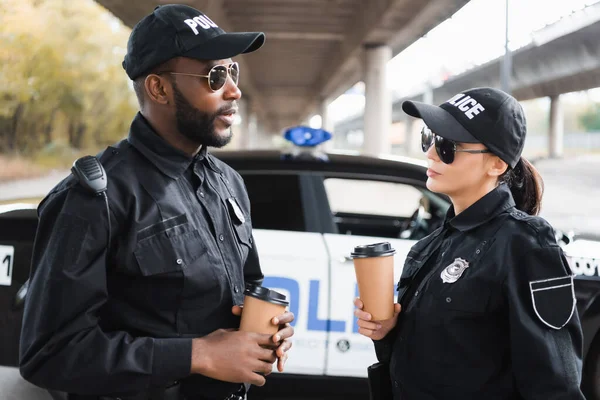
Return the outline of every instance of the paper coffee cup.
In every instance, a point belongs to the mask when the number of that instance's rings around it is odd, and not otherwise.
[[[275,334],[279,328],[271,323],[272,318],[283,314],[289,304],[285,295],[261,286],[249,285],[244,292],[245,296],[243,309],[240,326],[241,331],[269,334]]]
[[[394,257],[395,251],[388,242],[384,242],[366,245],[357,246],[351,254],[354,263],[355,271],[359,292],[359,296],[364,305],[363,310],[371,314],[373,320],[377,321],[386,320],[392,318],[394,313]]]

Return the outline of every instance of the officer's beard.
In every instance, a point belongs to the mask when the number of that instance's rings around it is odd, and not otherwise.
[[[176,122],[178,130],[181,134],[195,143],[211,147],[220,148],[226,145],[231,141],[233,134],[231,127],[226,135],[219,135],[215,130],[214,124],[217,117],[229,107],[227,106],[213,114],[206,113],[196,108],[189,103],[173,81],[174,96],[176,111]]]

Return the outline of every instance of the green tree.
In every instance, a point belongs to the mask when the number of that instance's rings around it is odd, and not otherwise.
[[[584,127],[586,131],[600,131],[600,103],[593,103],[586,111],[582,113],[579,117],[580,124]]]
[[[0,7],[0,78],[3,84],[0,88],[0,152],[34,155],[43,149],[59,145],[78,150],[96,151],[101,147],[124,136],[137,107],[136,101],[128,79],[121,66],[127,39],[130,31],[104,9],[92,0],[2,0]]]

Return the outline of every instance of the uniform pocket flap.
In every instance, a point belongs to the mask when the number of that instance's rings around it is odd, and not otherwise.
[[[554,329],[560,329],[568,323],[574,312],[576,305],[576,300],[573,281],[573,276],[567,276],[529,282],[534,311],[542,323]]]
[[[240,225],[234,225],[234,229],[236,233],[236,235],[240,243],[242,243],[250,247],[252,246],[252,241],[251,239],[252,231],[251,227],[249,223],[243,223]]]
[[[489,288],[479,285],[468,285],[468,287],[458,289],[455,293],[450,292],[443,296],[441,300],[445,307],[449,309],[473,313],[483,313],[487,308],[491,292]]]
[[[142,275],[146,276],[177,271],[191,263],[205,253],[207,249],[201,238],[200,234],[197,229],[192,231],[175,235],[167,236],[166,232],[162,232],[138,241],[134,253],[140,267]]]

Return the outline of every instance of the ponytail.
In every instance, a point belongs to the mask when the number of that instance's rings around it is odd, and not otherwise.
[[[516,208],[530,215],[537,215],[540,211],[541,207],[541,203],[544,187],[542,178],[536,168],[522,156],[514,169],[509,168],[504,174],[499,177],[499,181],[508,184],[516,204]]]

